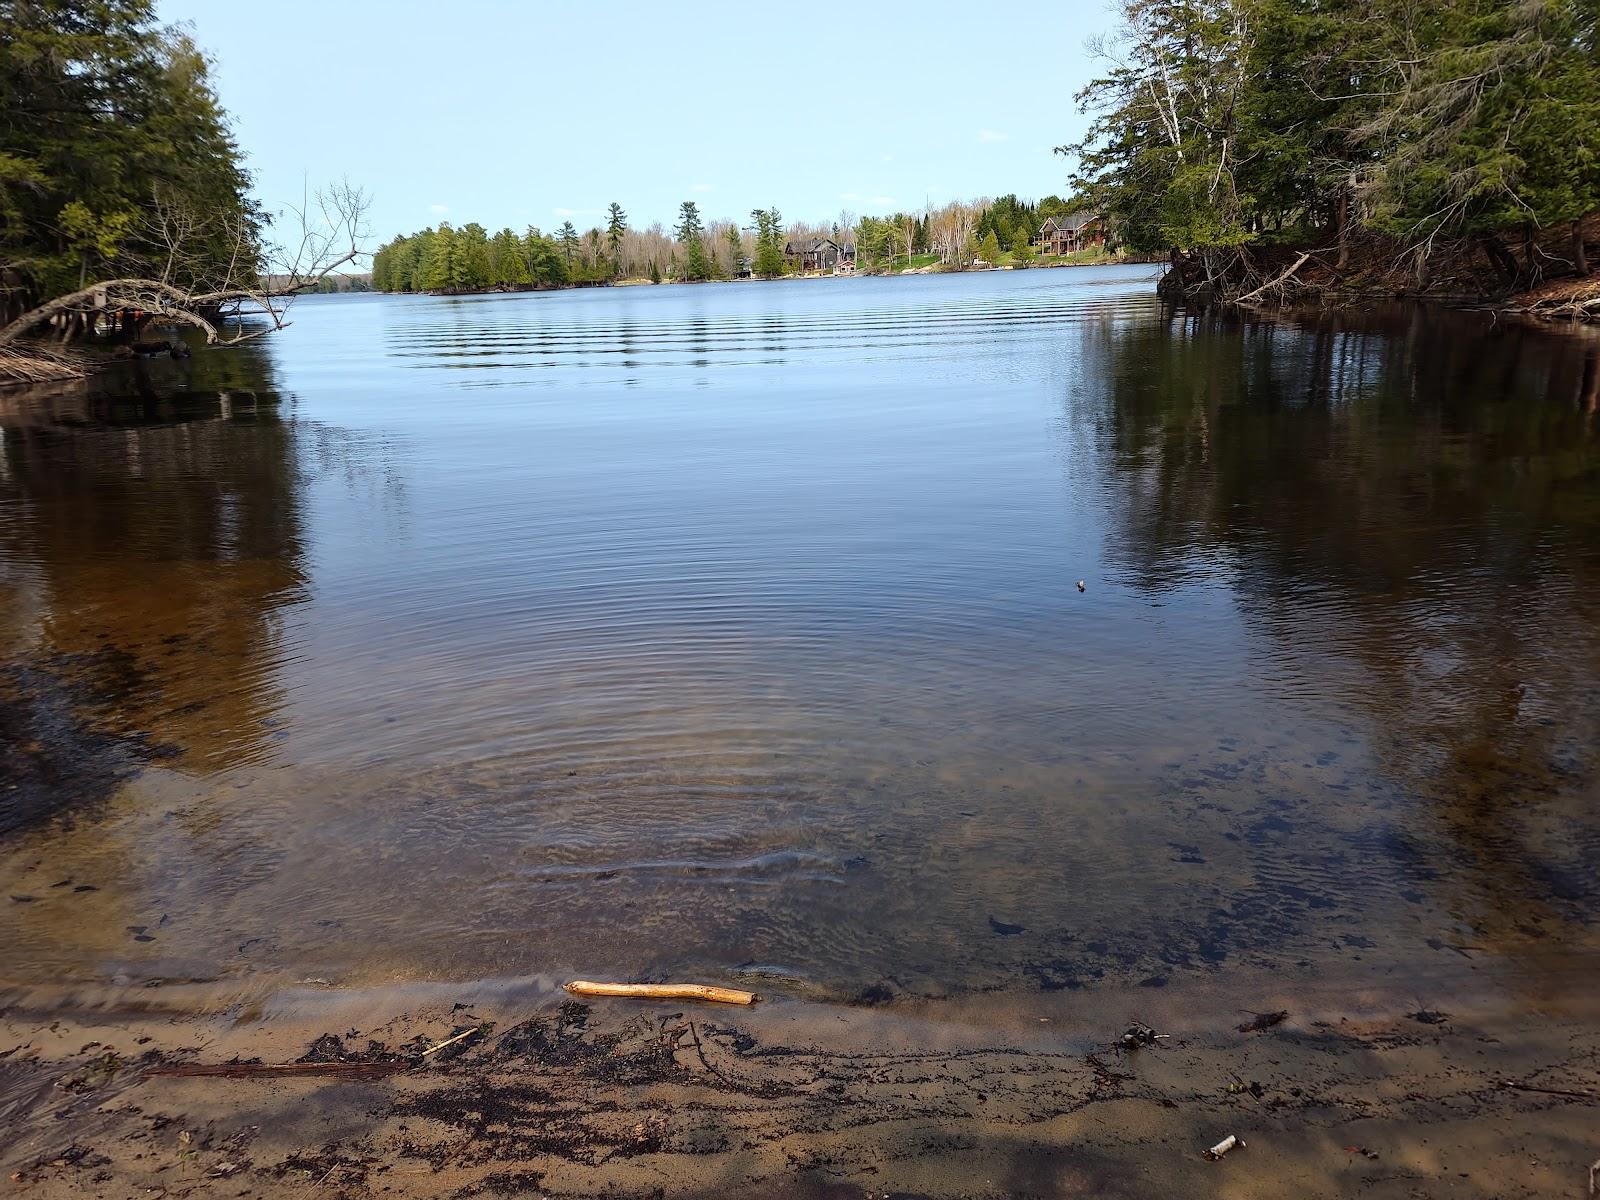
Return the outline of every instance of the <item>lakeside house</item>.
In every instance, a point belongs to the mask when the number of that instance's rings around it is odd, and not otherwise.
[[[1092,249],[1104,250],[1107,240],[1107,224],[1105,219],[1092,213],[1081,211],[1048,218],[1043,222],[1037,243],[1042,253],[1049,255],[1065,255]]]
[[[796,264],[801,273],[830,271],[836,274],[852,274],[855,268],[856,248],[853,243],[839,243],[830,238],[816,238],[801,242],[790,241],[785,244],[784,254],[787,259]]]

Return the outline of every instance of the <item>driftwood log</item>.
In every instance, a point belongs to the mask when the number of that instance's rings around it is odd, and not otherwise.
[[[573,995],[684,1000],[698,1000],[739,1005],[752,1005],[758,998],[757,994],[747,991],[700,984],[605,983],[579,980],[567,983],[564,989]]]

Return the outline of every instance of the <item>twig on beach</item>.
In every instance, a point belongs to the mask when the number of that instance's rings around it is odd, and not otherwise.
[[[426,1057],[473,1036],[484,1032],[484,1027],[480,1025],[453,1036],[426,1049],[421,1052],[421,1057]]]
[[[1544,1094],[1568,1098],[1591,1100],[1600,1099],[1600,1095],[1594,1092],[1586,1090],[1575,1090],[1546,1087],[1509,1080],[1499,1080],[1496,1085],[1502,1088]]]
[[[699,1000],[738,1005],[752,1005],[758,998],[756,993],[710,985],[687,984],[604,983],[579,980],[567,983],[564,989],[573,995],[688,1000]]]
[[[263,1076],[304,1076],[327,1075],[374,1076],[398,1073],[407,1070],[411,1064],[403,1061],[346,1061],[276,1064],[252,1063],[208,1064],[185,1064],[152,1067],[145,1072],[150,1076],[220,1077],[239,1078]]]

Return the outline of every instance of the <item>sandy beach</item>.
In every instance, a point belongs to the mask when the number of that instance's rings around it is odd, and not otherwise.
[[[549,1196],[919,1196],[1540,1197],[1585,1195],[1588,1166],[1600,1152],[1600,1033],[1591,996],[1548,997],[1538,1013],[1382,1009],[1392,998],[1329,991],[1261,992],[1256,1011],[1288,1013],[1270,1027],[1198,988],[1038,999],[1003,995],[907,1005],[828,1005],[777,999],[749,1008],[567,998],[550,979],[344,991],[309,985],[241,999],[194,984],[64,996],[40,990],[6,996],[0,1099],[12,1136],[1,1153],[13,1195],[30,1197]],[[1130,1051],[1117,1044],[1131,1014],[1167,1037]],[[242,1064],[239,1077],[162,1074],[188,1065]],[[1230,1133],[1246,1143],[1216,1162],[1201,1153]],[[301,1074],[253,1073],[250,1065],[297,1063]],[[430,1056],[419,1052],[469,1029],[477,1032]]]

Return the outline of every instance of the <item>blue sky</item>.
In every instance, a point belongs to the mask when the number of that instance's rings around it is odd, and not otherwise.
[[[212,0],[158,0],[162,19],[192,23],[197,41],[216,61],[216,83],[269,208],[300,197],[302,186],[345,176],[373,194],[372,230],[378,242],[440,221],[551,229],[570,217],[581,229],[597,223],[608,201],[619,200],[635,226],[671,222],[680,201],[693,198],[708,218],[745,217],[752,207],[778,206],[786,219],[831,220],[844,208],[860,215],[1009,192],[1032,198],[1066,191],[1067,163],[1050,149],[1075,137],[1086,124],[1072,98],[1093,67],[1083,39],[1112,23],[1102,3],[984,6],[938,2],[842,9],[713,3],[684,5],[338,0],[281,0],[269,5],[227,4]]]

